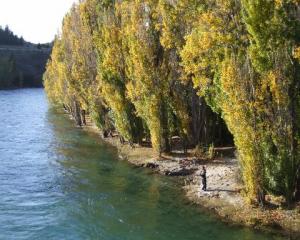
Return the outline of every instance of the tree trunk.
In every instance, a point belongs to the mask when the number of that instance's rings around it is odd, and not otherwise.
[[[169,137],[168,120],[168,114],[164,101],[161,102],[160,111],[160,115],[162,126],[162,139],[161,148],[161,152],[164,152],[169,153],[171,149],[170,144]]]
[[[296,176],[296,180],[295,195],[295,199],[296,201],[300,201],[300,168],[299,166],[297,172]]]
[[[265,191],[260,188],[257,190],[257,201],[260,207],[262,208],[264,207],[266,202],[265,197]]]
[[[81,111],[82,124],[83,123],[85,126],[86,124],[86,112],[83,108]]]
[[[82,123],[80,111],[80,107],[77,101],[75,99],[74,104],[74,115],[75,121],[78,126],[82,126]]]

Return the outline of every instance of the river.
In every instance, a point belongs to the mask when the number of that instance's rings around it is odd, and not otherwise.
[[[98,136],[75,127],[73,122],[64,114],[49,107],[43,89],[26,89],[24,90],[0,91],[0,240],[23,239],[70,239],[135,240],[161,240],[220,239],[225,240],[244,239],[248,240],[275,239],[279,238],[269,234],[254,231],[248,228],[235,227],[225,224],[196,207],[188,203],[175,180],[167,177],[152,174],[150,170],[135,168],[126,162],[118,160],[116,149],[102,142]]]

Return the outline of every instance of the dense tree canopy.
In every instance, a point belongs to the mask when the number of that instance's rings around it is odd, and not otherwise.
[[[299,2],[295,0],[227,0],[199,1],[177,0],[129,0],[125,1],[101,0],[86,0],[74,5],[64,20],[61,35],[56,38],[51,58],[44,76],[44,82],[49,99],[55,103],[61,104],[73,114],[78,124],[84,124],[84,114],[89,112],[105,136],[111,131],[117,131],[121,138],[130,143],[141,143],[147,139],[151,139],[152,146],[159,153],[171,151],[172,136],[180,136],[184,146],[231,144],[231,136],[228,132],[227,127],[233,136],[241,164],[246,193],[250,200],[261,200],[267,192],[285,196],[288,201],[294,200],[299,189],[300,137],[300,80],[299,71],[300,47]]]
[[[25,41],[24,40],[21,36],[20,39],[18,36],[14,35],[14,33],[10,30],[8,26],[7,26],[3,29],[0,25],[0,45],[23,45]]]

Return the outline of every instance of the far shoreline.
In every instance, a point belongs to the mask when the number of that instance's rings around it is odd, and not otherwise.
[[[23,90],[30,89],[28,90],[33,89],[37,89],[44,90],[44,87],[43,86],[39,86],[35,87],[36,86],[32,86],[30,87],[19,87],[11,88],[7,88],[1,89],[0,87],[0,91],[12,91]]]

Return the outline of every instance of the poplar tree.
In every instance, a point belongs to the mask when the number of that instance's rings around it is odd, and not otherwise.
[[[72,113],[79,125],[84,122],[84,113],[88,112],[106,137],[109,131],[117,131],[121,138],[131,143],[140,143],[150,136],[152,145],[157,153],[169,152],[171,148],[171,138],[177,134],[190,146],[201,144],[206,146],[221,139],[229,144],[226,125],[234,138],[242,169],[245,191],[250,201],[263,203],[265,194],[269,193],[285,196],[288,203],[294,200],[299,189],[300,127],[300,106],[299,71],[300,47],[299,2],[294,0],[197,0],[129,0],[125,1],[103,0],[85,0],[73,6],[63,21],[62,33],[56,38],[44,78],[45,89],[50,100],[57,104],[63,104],[66,109]]]
[[[199,87],[199,94],[205,97],[211,106],[221,112],[224,119],[234,138],[242,165],[246,192],[250,199],[264,202],[264,193],[269,192],[284,195],[289,202],[293,197],[297,181],[297,168],[299,168],[299,146],[299,122],[295,113],[299,111],[299,86],[299,81],[296,75],[296,66],[292,58],[292,51],[295,40],[288,33],[294,32],[290,27],[293,5],[291,1],[281,2],[257,0],[259,1],[221,1],[210,2],[199,17],[198,25],[187,38],[187,43],[182,52],[183,62],[187,73],[193,74],[194,85]]]

